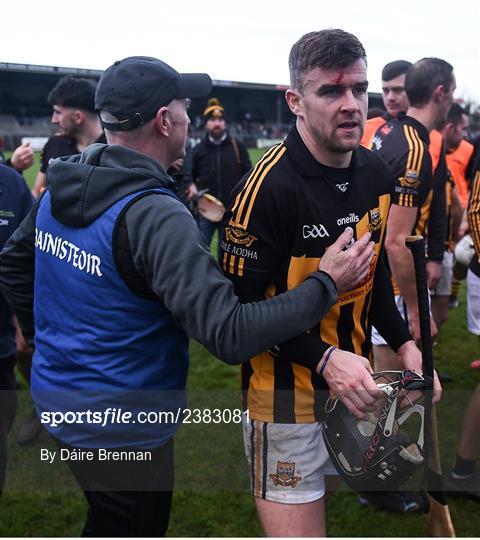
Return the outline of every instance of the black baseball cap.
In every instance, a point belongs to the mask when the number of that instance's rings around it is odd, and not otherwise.
[[[203,97],[210,93],[212,86],[210,75],[203,73],[189,73],[181,74],[167,64],[156,58],[141,56],[132,56],[116,62],[103,73],[98,83],[95,95],[95,107],[97,111],[106,111],[118,118],[119,122],[113,123],[102,121],[104,128],[111,131],[131,130],[154,118],[159,108],[166,106],[175,99]]]

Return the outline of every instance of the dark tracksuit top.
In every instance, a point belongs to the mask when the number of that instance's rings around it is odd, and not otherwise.
[[[194,148],[193,152],[191,170],[189,177],[196,182],[200,190],[208,189],[211,194],[221,200],[224,205],[227,203],[230,193],[245,173],[251,169],[251,163],[246,148],[237,139],[233,141],[229,134],[220,144],[214,144],[207,134],[204,139]]]

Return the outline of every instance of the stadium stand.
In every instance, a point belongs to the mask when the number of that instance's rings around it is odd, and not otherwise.
[[[12,149],[20,143],[21,137],[49,137],[55,130],[50,122],[51,108],[47,101],[47,95],[63,75],[71,75],[98,79],[102,71],[97,70],[0,62],[0,137],[4,139],[5,149]],[[294,119],[283,97],[287,86],[280,85],[214,80],[212,95],[218,98],[229,112],[228,122],[231,133],[249,147],[266,144],[265,141],[283,139]],[[201,115],[206,99],[193,100],[189,111],[191,119],[191,136],[195,141],[204,135]],[[380,94],[370,94],[370,106],[383,106]]]

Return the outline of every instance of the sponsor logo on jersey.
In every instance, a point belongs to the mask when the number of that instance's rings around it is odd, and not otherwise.
[[[345,193],[348,188],[349,184],[349,182],[344,182],[346,183],[336,184],[336,187],[343,193]]]
[[[249,247],[257,240],[257,238],[238,228],[232,227],[225,227],[226,240],[231,242]]]
[[[368,227],[370,232],[373,232],[381,228],[382,224],[382,219],[379,207],[372,209],[369,212],[369,218],[370,222]]]
[[[383,143],[382,138],[376,135],[372,138],[371,143],[372,148],[374,146],[377,151],[381,149]]]
[[[353,212],[348,215],[348,216],[340,218],[337,220],[337,224],[340,226],[359,222],[359,216]]]
[[[380,128],[380,132],[385,135],[388,135],[392,130],[392,128],[386,123]]]
[[[277,469],[276,474],[269,474],[274,486],[280,485],[283,486],[295,488],[302,479],[300,476],[295,476],[295,463],[277,461]]]
[[[321,224],[317,225],[303,225],[303,239],[314,238],[322,238],[330,236],[325,227]]]
[[[410,169],[407,169],[404,176],[399,179],[400,181],[401,186],[413,189],[417,189],[420,184],[420,181],[418,177],[418,172],[414,170]]]
[[[0,226],[7,226],[9,225],[9,221],[8,219],[0,218]]]
[[[245,247],[241,247],[222,241],[221,246],[222,250],[227,253],[233,255],[247,259],[258,260],[258,255],[255,250],[248,249]]]

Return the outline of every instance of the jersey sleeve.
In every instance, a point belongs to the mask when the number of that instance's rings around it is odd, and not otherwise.
[[[427,253],[428,259],[432,261],[442,262],[448,234],[448,218],[446,190],[448,175],[448,170],[446,166],[444,153],[442,153],[439,160],[439,165],[435,171],[433,193],[428,222],[428,230]]]
[[[246,176],[240,185],[236,188],[225,215],[223,235],[221,247],[223,255],[221,263],[224,273],[233,283],[242,302],[256,301],[265,298],[268,288],[274,285],[275,274],[289,250],[293,241],[291,225],[295,222],[296,209],[292,201],[295,195],[284,186],[280,186],[268,176],[262,180],[257,167],[251,174]]]
[[[370,310],[369,315],[372,323],[385,340],[395,352],[407,341],[412,339],[407,326],[400,314],[395,302],[391,279],[386,266],[386,255],[383,247],[379,256],[374,278],[374,283]]]
[[[474,244],[476,257],[480,259],[480,170],[477,170],[473,180],[470,198],[468,208],[468,220],[471,234]]]
[[[392,200],[392,204],[405,207],[420,207],[427,196],[432,186],[432,170],[431,157],[425,144],[420,139],[417,133],[410,126],[404,125],[404,131],[405,139],[398,142],[398,155],[402,157],[392,162],[392,166],[394,181],[394,190]]]

